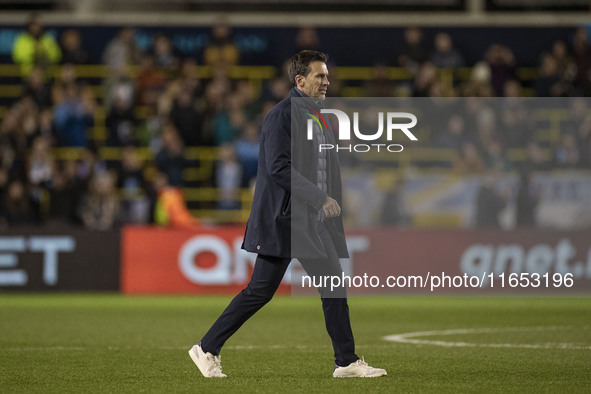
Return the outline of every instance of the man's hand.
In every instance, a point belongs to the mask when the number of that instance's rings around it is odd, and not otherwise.
[[[337,202],[337,201],[332,198],[328,196],[327,197],[322,207],[324,213],[327,218],[330,218],[339,216],[341,212],[341,208]]]

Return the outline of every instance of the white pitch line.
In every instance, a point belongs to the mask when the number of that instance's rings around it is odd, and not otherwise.
[[[18,352],[37,351],[81,351],[88,350],[84,347],[76,347],[54,346],[47,346],[45,347],[41,346],[39,347],[13,347],[2,349],[0,351]]]
[[[304,345],[230,345],[224,347],[224,349],[231,350],[259,350],[288,349],[296,349],[303,350],[313,348],[328,348],[328,345],[314,346],[315,347]],[[18,352],[41,351],[84,351],[97,348],[92,346],[84,347],[50,346],[40,346],[38,347],[18,347],[0,348],[0,352]],[[141,349],[149,349],[145,347],[133,346],[108,346],[102,349],[110,351],[134,350]],[[176,351],[179,350],[186,350],[191,347],[187,345],[188,346],[160,346],[151,349]],[[360,348],[364,346],[356,346]]]
[[[591,350],[591,346],[586,346],[569,343],[554,343],[532,344],[507,344],[456,342],[436,340],[413,339],[417,337],[473,334],[490,333],[515,332],[548,331],[554,331],[572,329],[572,326],[537,326],[533,327],[509,327],[489,328],[457,329],[430,331],[424,331],[390,335],[382,338],[385,340],[393,342],[420,345],[431,345],[447,347],[476,347],[499,348],[516,348],[539,349],[559,349],[582,350]],[[587,325],[582,329],[588,329]]]

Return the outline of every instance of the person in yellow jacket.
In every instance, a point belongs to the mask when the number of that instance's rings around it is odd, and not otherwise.
[[[61,56],[61,50],[55,38],[50,34],[45,32],[41,23],[37,16],[33,16],[27,25],[27,30],[18,36],[15,41],[12,50],[12,58],[14,62],[20,65],[21,71],[21,75],[25,78],[29,76],[34,67],[40,67],[44,72],[46,78],[50,76],[51,71],[53,65],[59,63]]]

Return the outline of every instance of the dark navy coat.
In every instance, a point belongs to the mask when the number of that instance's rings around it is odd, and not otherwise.
[[[265,118],[262,129],[255,192],[250,217],[248,221],[242,248],[248,251],[276,257],[307,258],[316,258],[327,257],[318,233],[318,222],[319,214],[328,194],[342,206],[342,191],[340,171],[337,153],[333,150],[328,151],[327,163],[328,179],[327,183],[328,193],[321,190],[316,183],[318,159],[318,141],[307,141],[306,126],[306,108],[312,108],[319,111],[320,107],[296,88],[293,88],[288,97],[277,104]],[[330,233],[340,257],[348,257],[343,225],[342,216],[323,221]],[[295,107],[292,114],[292,98],[301,98],[297,103],[304,101],[306,105]],[[327,143],[335,145],[334,136],[330,130],[326,130]]]

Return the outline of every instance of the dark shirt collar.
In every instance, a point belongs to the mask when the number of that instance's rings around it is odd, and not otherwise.
[[[308,99],[304,101],[308,102],[306,103],[315,109],[319,109],[324,108],[324,105],[322,100],[316,100],[306,95],[306,94],[296,87],[293,87],[289,93],[289,97],[297,97],[305,98]]]

